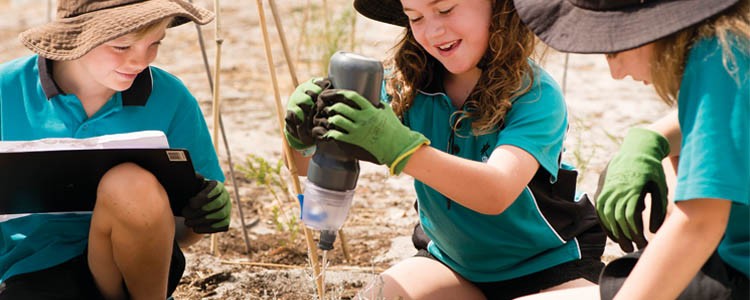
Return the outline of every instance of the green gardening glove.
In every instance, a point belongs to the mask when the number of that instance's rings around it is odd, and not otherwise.
[[[369,101],[354,91],[342,90],[327,90],[320,93],[319,100],[331,105],[327,106],[324,110],[328,116],[324,125],[328,130],[322,137],[353,145],[365,151],[359,155],[356,150],[352,153],[355,158],[389,166],[390,174],[400,174],[410,157],[420,146],[429,144],[429,140],[422,134],[412,130],[402,124],[389,105],[381,103],[376,107]]]
[[[296,150],[304,150],[314,146],[315,142],[312,132],[315,102],[320,92],[331,87],[330,80],[322,78],[313,78],[298,86],[289,98],[287,104],[287,111],[285,119],[284,135],[289,145]]]
[[[228,191],[222,183],[215,180],[206,180],[199,174],[196,175],[202,183],[200,191],[188,200],[188,204],[182,209],[182,214],[185,219],[185,225],[191,228],[197,233],[211,233],[227,231],[230,223],[231,211],[231,201]]]
[[[642,219],[641,214],[645,207],[644,198],[646,194],[651,194],[651,200],[650,231],[655,233],[664,221],[667,204],[667,189],[665,176],[661,162],[669,154],[669,143],[664,137],[653,131],[640,128],[631,128],[627,134],[620,149],[610,161],[600,176],[596,199],[596,209],[602,225],[611,239],[618,242],[623,251],[633,252],[632,242],[640,249],[646,246],[647,242],[644,236]]]

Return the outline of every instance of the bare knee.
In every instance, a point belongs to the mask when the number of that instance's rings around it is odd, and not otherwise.
[[[100,182],[98,187],[96,204],[94,210],[95,214],[105,214],[117,220],[122,221],[134,226],[147,225],[159,220],[171,219],[171,212],[166,192],[154,175],[148,171],[133,163],[124,163],[114,167],[105,173]]]

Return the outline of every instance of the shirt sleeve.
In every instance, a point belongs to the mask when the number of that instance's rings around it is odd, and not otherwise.
[[[170,147],[187,149],[193,163],[195,170],[206,178],[223,182],[225,177],[219,164],[218,159],[207,125],[197,101],[183,84],[180,82],[170,87],[173,97],[172,101],[178,101],[178,106],[173,121],[169,126],[167,136],[169,141]]]
[[[675,201],[703,198],[712,198],[725,199],[747,205],[750,197],[750,101],[748,56],[735,48],[733,62],[723,59],[722,49],[714,39],[700,41],[691,51],[683,77],[678,99],[679,118],[683,137],[681,148],[675,197]]]
[[[503,145],[511,145],[522,149],[532,155],[544,169],[556,178],[565,135],[568,126],[566,105],[559,87],[555,81],[543,70],[539,69],[536,75],[535,82],[530,91],[515,100],[505,119],[505,127],[500,131],[496,147]]]

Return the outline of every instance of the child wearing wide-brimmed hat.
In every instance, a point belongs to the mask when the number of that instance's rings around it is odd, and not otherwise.
[[[293,93],[288,102],[287,137],[289,144],[303,150],[312,145],[310,125],[313,137],[335,140],[355,158],[389,166],[391,174],[405,173],[414,177],[420,222],[428,240],[416,256],[402,261],[381,274],[359,294],[364,298],[411,299],[506,299],[564,286],[590,285],[597,281],[605,237],[598,224],[592,204],[584,197],[575,201],[575,172],[561,167],[560,158],[567,126],[567,113],[561,91],[552,78],[529,57],[534,53],[535,39],[516,14],[512,1],[467,0],[463,1],[395,0],[356,0],[353,7],[363,15],[374,20],[404,27],[404,34],[397,46],[386,76],[387,103],[375,106],[355,92],[331,89],[322,81],[303,84]],[[316,113],[313,119],[305,114]]]
[[[627,252],[633,251],[634,242],[641,250],[610,262],[602,273],[599,289],[581,289],[563,292],[572,299],[676,299],[748,299],[750,267],[750,98],[750,2],[746,0],[617,1],[515,0],[516,6],[525,23],[544,41],[552,47],[564,52],[605,53],[613,77],[619,79],[630,76],[635,80],[654,85],[656,92],[667,103],[677,103],[677,112],[668,115],[647,128],[632,128],[627,134],[620,149],[611,160],[600,178],[596,207],[602,223],[609,235]],[[671,212],[666,214],[668,204],[664,171],[660,162],[667,157],[678,162],[676,185]],[[657,233],[648,241],[644,238],[642,214],[646,194],[651,194],[650,230]],[[552,299],[563,299],[561,294],[543,295]]]
[[[188,149],[198,174],[195,190],[201,190],[188,201],[192,204],[181,211],[186,220],[174,218],[164,189],[152,174],[135,164],[126,163],[113,167],[100,180],[93,212],[67,213],[40,213],[0,216],[0,282],[0,299],[147,299],[164,299],[174,291],[186,265],[180,247],[196,242],[202,233],[224,231],[228,229],[231,207],[227,191],[221,182],[225,179],[197,102],[180,80],[160,69],[149,66],[156,56],[167,28],[190,22],[205,24],[213,20],[213,13],[182,0],[59,0],[56,21],[22,32],[20,38],[23,44],[37,54],[0,64],[0,141],[32,140],[51,137],[87,138],[108,134],[153,130],[163,131],[172,147]]]

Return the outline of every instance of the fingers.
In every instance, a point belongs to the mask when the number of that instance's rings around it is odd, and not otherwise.
[[[223,220],[221,221],[226,220],[227,225],[231,212],[231,204],[227,203],[227,205],[223,207],[222,207],[214,212],[207,214],[205,218],[211,220]],[[220,223],[222,222],[217,222]],[[217,223],[212,223],[215,224]]]
[[[343,103],[358,110],[364,110],[369,109],[373,107],[369,100],[368,100],[356,92],[355,91],[345,90],[330,89],[324,91],[319,94],[319,99],[323,101],[327,107],[339,103]]]
[[[356,105],[351,105],[354,107],[364,110],[371,108],[375,108],[374,107],[370,101],[359,94],[357,92],[348,90],[344,90],[337,92],[342,95],[347,99],[352,101]]]
[[[312,129],[311,133],[313,138],[316,140],[322,139],[326,134],[328,131],[328,123],[327,119],[324,119],[320,121],[316,121],[316,126]]]
[[[323,89],[324,88],[319,85],[315,83],[319,82],[324,81],[324,79],[320,77],[316,78],[312,78],[309,80],[299,85],[296,90],[297,91],[305,93],[308,91],[313,91],[315,94],[319,94]]]
[[[613,235],[615,240],[621,236],[617,232],[620,230],[616,230],[617,226],[614,221],[615,219],[615,207],[609,203],[613,199],[610,197],[610,193],[604,193],[599,196],[596,205],[599,215],[601,215],[600,219],[602,226],[609,230]]]
[[[362,112],[362,111],[354,108],[350,106],[345,103],[340,102],[333,105],[327,108],[328,114],[334,116],[338,115],[342,115],[349,119],[355,119],[358,114]],[[330,117],[328,122],[331,122]]]
[[[191,197],[188,201],[188,206],[194,209],[198,209],[210,201],[208,194],[215,188],[217,181],[204,181],[205,183],[202,189],[195,196]]]
[[[615,240],[623,251],[627,253],[633,252],[634,250],[634,248],[632,244],[632,241],[626,238],[620,238]],[[619,234],[622,236],[623,236],[623,234]]]
[[[221,182],[217,182],[214,187],[208,195],[208,199],[213,199],[201,207],[201,209],[208,212],[217,210],[225,206],[229,201],[229,194],[225,187]]]
[[[667,189],[665,183],[663,189],[659,187],[657,183],[651,182],[646,183],[646,189],[650,193],[651,197],[651,207],[649,228],[650,232],[654,233],[658,230],[665,220],[667,207],[668,203],[667,202]]]
[[[312,80],[314,83],[315,84],[321,88],[321,92],[323,90],[329,89],[333,87],[332,84],[331,80],[327,78],[317,77],[319,78],[313,78]]]
[[[614,224],[612,227],[608,227],[604,226],[605,222],[602,218],[598,216],[604,230],[608,237],[613,241],[617,243],[621,249],[625,252],[632,252],[634,251],[632,243],[629,239],[624,238],[624,235],[618,225]]]

